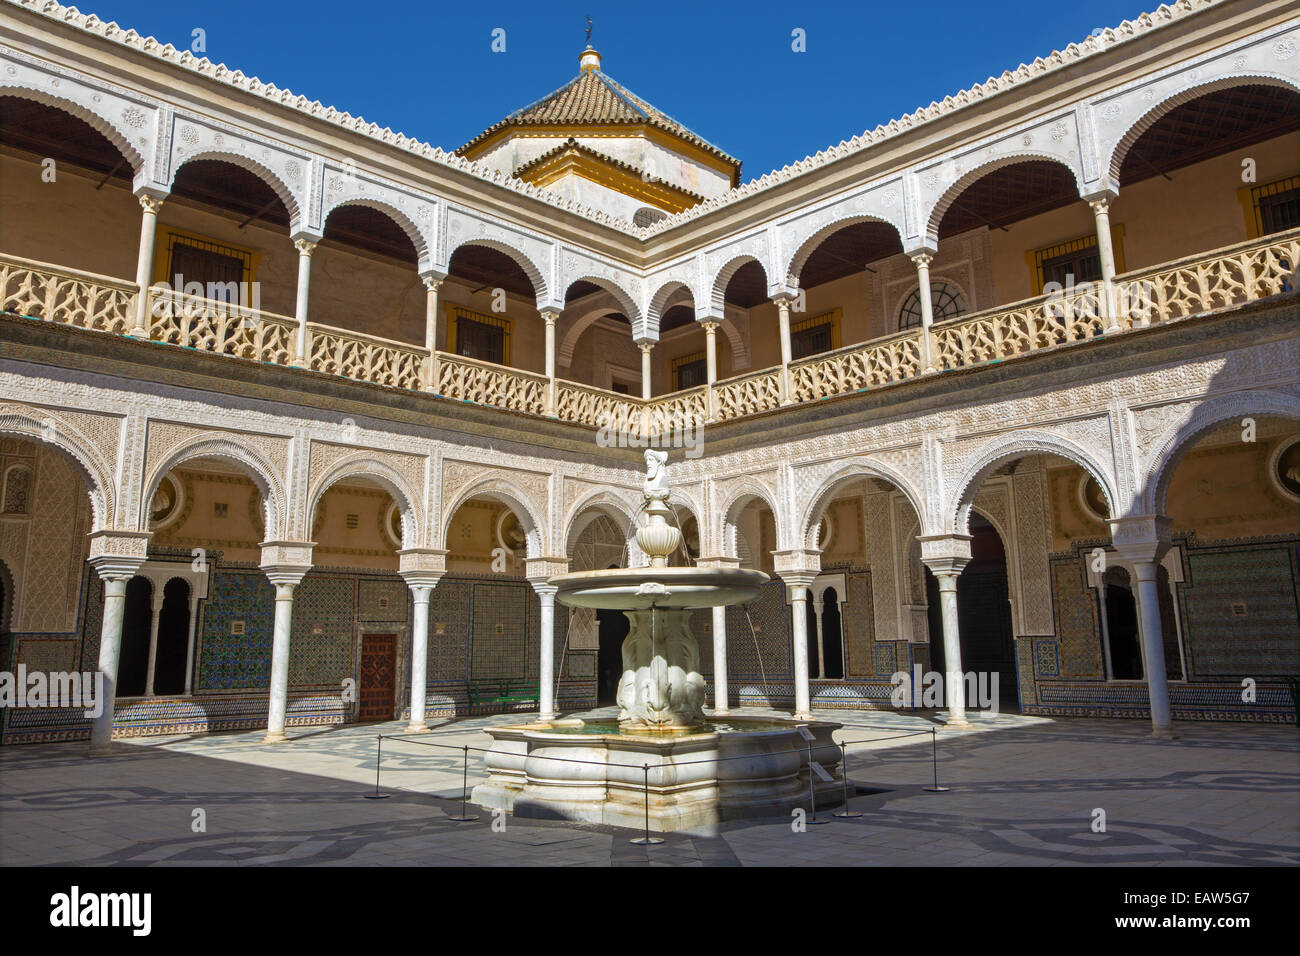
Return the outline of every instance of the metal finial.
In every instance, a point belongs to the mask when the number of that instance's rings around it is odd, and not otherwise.
[[[589,14],[586,17],[586,40],[588,45],[590,45],[591,35],[593,27],[592,19]]]

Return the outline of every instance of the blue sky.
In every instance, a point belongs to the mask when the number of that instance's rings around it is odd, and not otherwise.
[[[1151,0],[1090,0],[1085,4],[1043,4],[1041,0],[995,0],[987,5],[939,0],[929,3],[798,3],[550,2],[317,2],[253,0],[82,0],[81,10],[184,48],[190,46],[195,28],[204,30],[207,57],[446,149],[457,147],[508,113],[548,93],[576,75],[587,13],[594,19],[593,41],[610,76],[743,162],[746,181],[1070,43],[1157,5]],[[792,30],[805,30],[807,53],[792,52]],[[505,30],[505,53],[492,53],[493,30]]]

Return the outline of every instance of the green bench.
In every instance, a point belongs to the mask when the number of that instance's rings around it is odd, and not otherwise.
[[[470,708],[493,705],[505,705],[519,703],[538,703],[540,698],[539,683],[525,680],[485,680],[466,683],[466,691]]]

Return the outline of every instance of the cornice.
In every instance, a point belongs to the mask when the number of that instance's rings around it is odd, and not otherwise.
[[[795,180],[930,123],[975,106],[1117,46],[1148,37],[1154,31],[1212,8],[1230,6],[1234,0],[1181,0],[1106,29],[1035,60],[865,132],[653,224],[640,227],[450,152],[272,84],[136,32],[50,0],[3,0],[6,4],[107,40],[205,78],[271,101],[304,115],[394,147],[635,238],[648,239]]]

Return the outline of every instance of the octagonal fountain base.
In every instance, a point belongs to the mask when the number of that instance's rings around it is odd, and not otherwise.
[[[620,732],[616,721],[564,721],[487,728],[494,741],[486,760],[489,777],[472,791],[472,801],[485,808],[506,810],[517,816],[641,828],[646,825],[646,770],[648,766],[649,829],[660,832],[713,833],[720,822],[740,817],[790,813],[795,807],[809,808],[809,744],[798,728],[805,727],[813,734],[812,757],[832,777],[828,783],[813,775],[818,811],[842,803],[841,753],[831,734],[843,725],[833,722],[729,717],[707,719],[703,729],[668,732]]]

